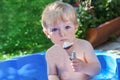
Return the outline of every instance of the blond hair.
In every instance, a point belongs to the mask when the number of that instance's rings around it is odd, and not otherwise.
[[[58,24],[59,24],[60,21],[71,21],[74,25],[78,25],[76,11],[75,10],[70,4],[58,1],[55,1],[55,2],[48,5],[46,7],[42,14],[42,24],[43,28],[47,28],[46,29],[50,26],[54,26]]]

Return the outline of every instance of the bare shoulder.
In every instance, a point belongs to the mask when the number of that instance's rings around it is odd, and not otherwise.
[[[82,39],[76,39],[76,43],[77,42],[79,46],[88,47],[92,47],[91,43],[89,41]]]
[[[54,52],[55,51],[57,47],[54,45],[53,46],[49,48],[46,52],[47,54],[50,53]]]
[[[94,48],[92,47],[91,43],[85,40],[79,39],[77,39],[78,41],[79,50],[83,52],[84,57],[87,62],[98,62],[97,56],[96,56],[94,52]]]
[[[56,52],[58,48],[58,46],[54,45],[53,46],[49,48],[46,52],[47,57],[49,55],[54,55]]]
[[[46,51],[46,57],[49,58],[54,59],[52,58],[57,58],[59,55],[61,48],[61,47],[57,45],[54,45]]]
[[[94,50],[91,44],[91,43],[86,40],[80,39],[76,39],[77,47],[79,47],[79,50],[81,50],[85,53],[94,53]]]

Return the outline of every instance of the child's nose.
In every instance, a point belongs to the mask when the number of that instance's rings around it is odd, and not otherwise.
[[[59,33],[61,37],[67,36],[66,35],[66,34],[65,30],[60,30]]]

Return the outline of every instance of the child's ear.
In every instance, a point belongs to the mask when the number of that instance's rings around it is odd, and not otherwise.
[[[43,31],[48,38],[50,38],[48,31],[45,29],[43,29]]]
[[[77,30],[79,25],[78,24],[76,25],[75,26],[76,32]]]

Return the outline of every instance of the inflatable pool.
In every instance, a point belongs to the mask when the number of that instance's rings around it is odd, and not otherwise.
[[[41,52],[39,53],[31,54],[19,57],[14,58],[7,60],[0,61],[0,80],[48,80],[47,75],[47,70],[45,56],[45,52]],[[119,56],[109,53],[103,52],[104,51],[95,50],[95,54],[96,54],[101,64],[101,69],[102,67],[100,74],[99,74],[93,78],[95,79],[93,80],[120,80],[120,60]]]

